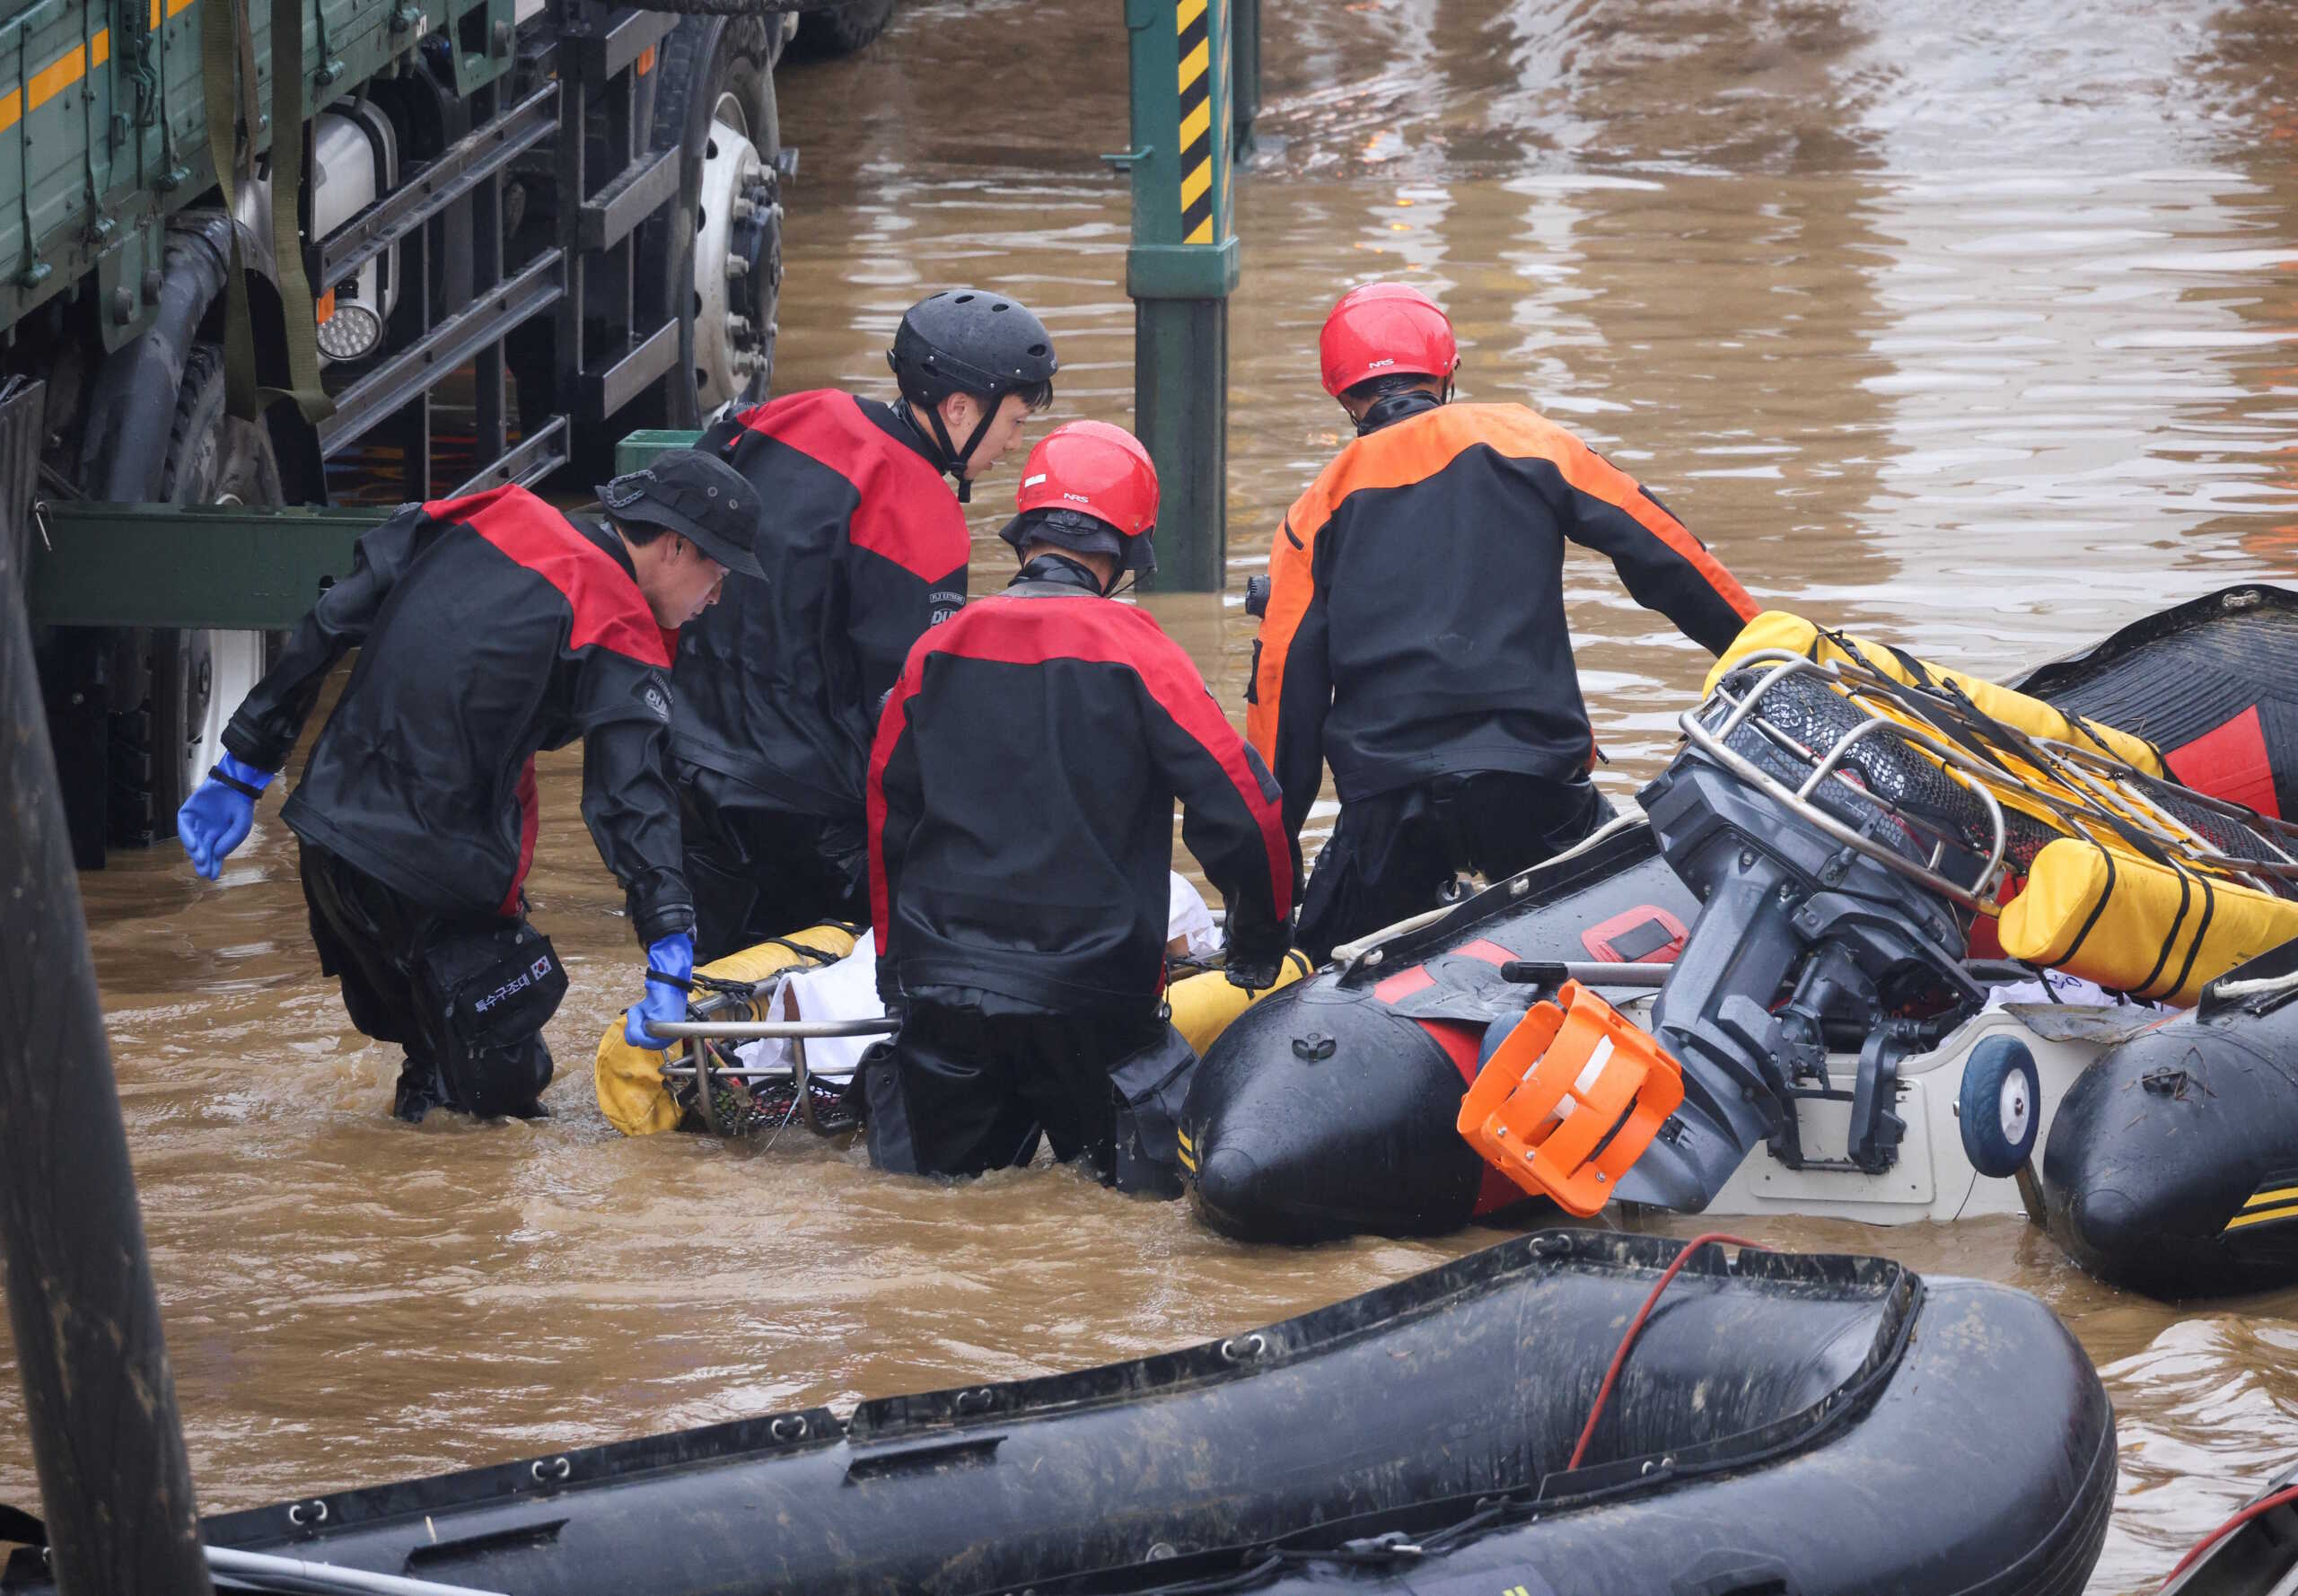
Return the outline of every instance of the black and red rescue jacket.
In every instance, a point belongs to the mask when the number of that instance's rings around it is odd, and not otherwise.
[[[758,488],[761,507],[758,548],[764,581],[730,574],[722,601],[683,629],[675,677],[678,693],[674,742],[679,759],[734,777],[775,807],[807,814],[858,819],[876,708],[919,636],[964,606],[969,540],[961,508],[915,434],[890,407],[831,390],[783,396],[709,429],[699,446],[718,452]]]
[[[1082,566],[1040,555],[1003,594],[978,602],[919,642],[886,705],[870,759],[868,811],[873,921],[880,933],[879,987],[887,999],[986,992],[1046,1013],[1140,1006],[1161,991],[1168,930],[1173,801],[1183,802],[1182,838],[1227,905],[1232,948],[1272,961],[1282,955],[1297,883],[1298,854],[1282,830],[1277,790],[1266,767],[1226,720],[1190,658],[1142,609],[1101,599]]]
[[[1271,550],[1271,589],[1247,692],[1249,737],[1283,785],[1287,832],[1296,834],[1318,793],[1327,760],[1344,803],[1455,771],[1506,770],[1566,780],[1586,769],[1593,746],[1566,627],[1561,570],[1567,539],[1609,556],[1633,597],[1717,653],[1757,609],[1732,575],[1653,496],[1573,434],[1522,405],[1453,403],[1416,413],[1350,443],[1290,509]]]
[[[680,871],[680,823],[669,754],[671,635],[655,623],[620,540],[609,528],[577,526],[525,489],[510,486],[461,499],[408,505],[359,540],[353,573],[329,589],[294,632],[282,657],[233,715],[222,740],[236,757],[267,771],[284,765],[332,666],[355,646],[360,657],[281,816],[296,834],[415,900],[443,913],[515,914],[537,836],[534,753],[584,739],[583,815],[604,862],[627,890],[629,916],[642,944],[692,925],[692,899]]]

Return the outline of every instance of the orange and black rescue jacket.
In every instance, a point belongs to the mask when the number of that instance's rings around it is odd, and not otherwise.
[[[1291,508],[1272,547],[1270,593],[1248,682],[1248,736],[1282,785],[1287,830],[1297,836],[1329,761],[1341,801],[1359,800],[1448,773],[1501,769],[1566,780],[1585,770],[1593,747],[1566,627],[1561,573],[1566,539],[1609,556],[1633,597],[1714,653],[1725,647],[1757,608],[1724,567],[1649,492],[1570,433],[1522,405],[1451,403],[1419,412],[1351,442]]]

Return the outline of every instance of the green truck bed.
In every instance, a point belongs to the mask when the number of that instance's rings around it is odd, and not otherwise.
[[[214,187],[206,107],[205,33],[217,22],[206,13],[231,0],[37,0],[10,8],[0,22],[0,134],[13,134],[13,157],[0,165],[0,328],[6,328],[95,270],[108,345],[115,348],[145,324],[145,271],[159,265],[164,217]],[[279,0],[301,5],[306,116],[390,69],[429,31],[447,28],[457,43],[454,76],[467,92],[511,66],[513,0]],[[274,0],[247,0],[259,114],[270,110]],[[257,137],[259,152],[269,146],[268,122]]]

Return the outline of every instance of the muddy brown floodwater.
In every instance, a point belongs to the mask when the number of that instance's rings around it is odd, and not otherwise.
[[[1446,300],[1463,336],[1467,396],[1531,399],[1658,488],[1759,596],[1987,673],[2049,656],[2160,605],[2247,577],[2298,582],[2298,26],[2285,0],[1267,0],[1261,152],[1235,185],[1245,275],[1232,309],[1231,593],[1148,600],[1236,710],[1251,632],[1240,596],[1283,507],[1342,440],[1341,417],[1315,385],[1314,332],[1340,289],[1375,275],[1407,274]],[[597,1034],[636,990],[636,951],[576,815],[576,763],[549,761],[533,899],[576,978],[549,1036],[562,1065],[546,1124],[399,1127],[386,1116],[396,1057],[351,1032],[309,951],[289,836],[268,818],[215,887],[198,883],[171,846],[83,880],[201,1504],[225,1508],[789,1407],[1080,1366],[1241,1329],[1377,1285],[1495,1238],[1254,1250],[1047,1168],[948,1188],[874,1177],[862,1157],[788,1132],[769,1146],[618,1138],[594,1110],[587,1065]],[[1124,186],[1093,157],[1126,146],[1124,35],[1109,0],[908,0],[884,41],[858,58],[785,76],[785,137],[805,151],[792,208],[777,385],[886,387],[881,353],[899,308],[934,285],[994,282],[1045,312],[1064,358],[1057,416],[1127,419],[1132,381]],[[1921,1269],[2009,1280],[2053,1303],[2104,1371],[2121,1419],[2121,1494],[2094,1591],[2143,1592],[2267,1469],[2298,1454],[2297,1297],[2174,1311],[2092,1285],[2021,1222],[1903,1228],[1756,1222],[1773,1243],[1889,1252]],[[1570,612],[1612,789],[1625,794],[1659,768],[1702,658],[1577,556]],[[0,1381],[0,1498],[36,1495],[12,1363]],[[973,592],[1001,583],[1009,473],[980,495]]]

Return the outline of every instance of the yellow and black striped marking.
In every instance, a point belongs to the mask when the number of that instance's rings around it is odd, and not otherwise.
[[[1184,1128],[1177,1132],[1178,1146],[1180,1160],[1183,1167],[1193,1175],[1197,1171],[1196,1150],[1188,1135]]]
[[[1179,56],[1178,80],[1180,118],[1179,141],[1183,242],[1189,244],[1214,243],[1214,165],[1216,145],[1212,114],[1211,0],[1178,0],[1176,10]]]
[[[73,48],[31,74],[22,83],[0,94],[0,133],[14,127],[27,116],[109,63],[110,57],[110,28],[98,28],[83,46]],[[173,18],[193,4],[194,0],[149,0],[150,27],[156,31],[165,18]]]
[[[2247,1199],[2241,1211],[2226,1223],[2222,1233],[2231,1233],[2245,1229],[2298,1219],[2298,1183],[2293,1183],[2292,1176],[2281,1175],[2275,1178]]]
[[[110,59],[109,29],[98,29],[91,40],[83,46],[72,48],[54,61],[30,75],[26,83],[0,95],[0,133],[15,127],[29,111],[36,110],[82,80],[87,73],[105,65]]]

